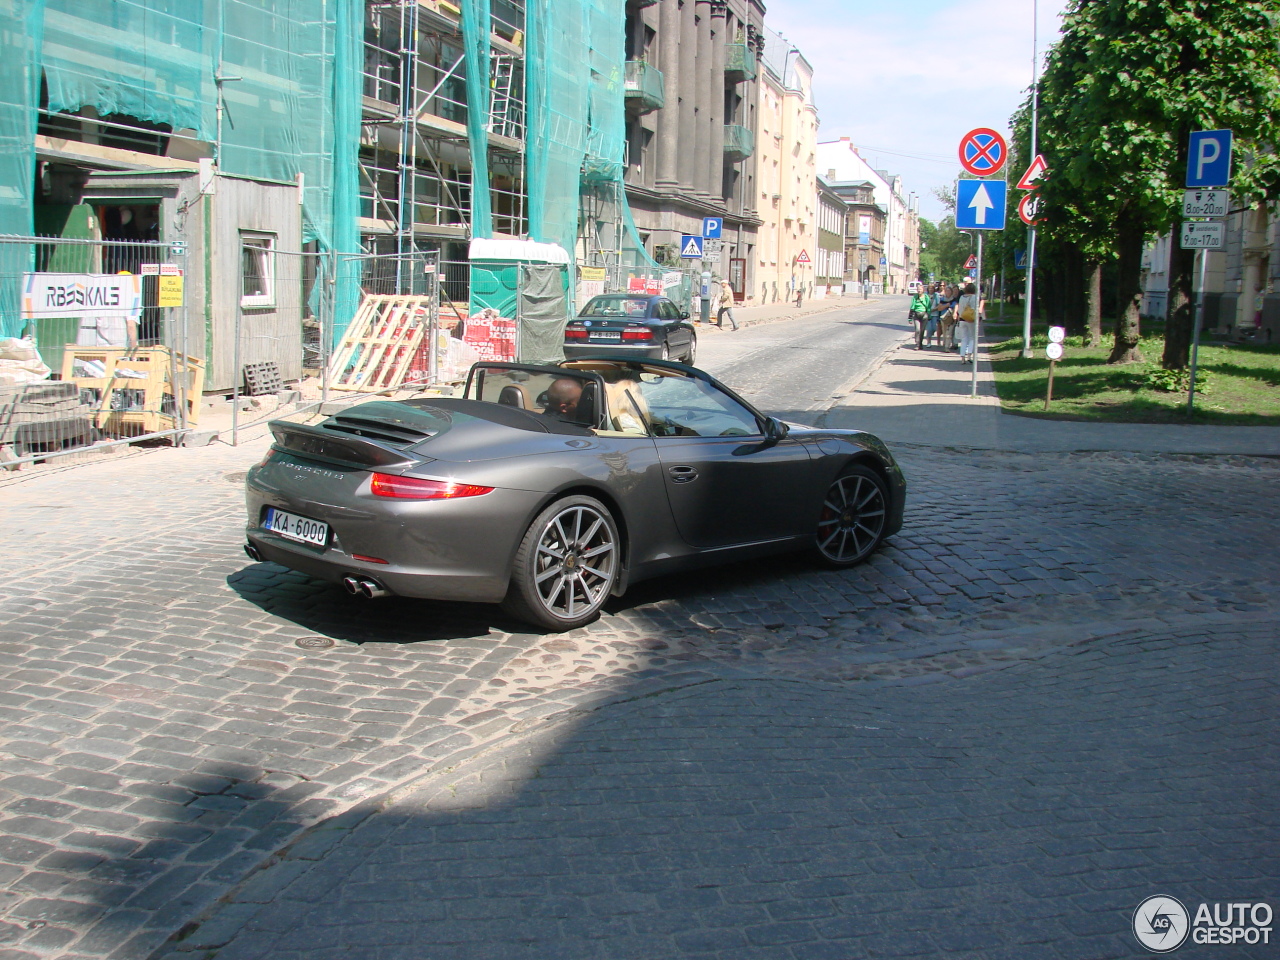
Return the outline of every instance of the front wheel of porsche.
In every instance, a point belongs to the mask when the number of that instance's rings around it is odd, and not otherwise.
[[[517,552],[508,594],[503,605],[507,612],[520,619],[554,630],[569,630],[593,621],[616,584],[621,558],[621,549],[616,525],[607,507],[592,497],[573,496],[549,505],[530,525]]]
[[[856,464],[849,467],[830,485],[822,503],[817,526],[815,546],[819,555],[829,566],[848,567],[862,562],[876,550],[884,539],[888,516],[888,487],[876,472],[865,466]]]

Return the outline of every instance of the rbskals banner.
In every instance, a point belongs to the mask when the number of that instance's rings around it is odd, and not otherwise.
[[[22,319],[113,316],[136,320],[140,317],[142,304],[141,277],[137,275],[114,274],[25,273],[22,300]]]

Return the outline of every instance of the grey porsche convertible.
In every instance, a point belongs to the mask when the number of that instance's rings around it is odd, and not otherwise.
[[[546,366],[485,362],[473,366],[462,397],[366,402],[312,425],[275,421],[271,451],[247,476],[247,554],[344,585],[351,594],[501,603],[515,617],[556,631],[593,621],[608,598],[640,580],[693,567],[806,548],[830,566],[859,564],[901,527],[905,496],[904,476],[883,442],[864,432],[801,427],[766,416],[702,370],[673,362],[601,355]]]

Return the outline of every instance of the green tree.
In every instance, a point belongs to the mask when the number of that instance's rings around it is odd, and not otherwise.
[[[1052,172],[1043,189],[1047,232],[1053,240],[1073,245],[1089,264],[1114,256],[1117,261],[1117,315],[1112,363],[1138,360],[1141,253],[1147,237],[1168,231],[1178,219],[1189,132],[1196,129],[1227,127],[1235,131],[1238,145],[1254,157],[1232,185],[1236,195],[1254,203],[1280,195],[1280,164],[1270,148],[1280,137],[1280,60],[1274,17],[1280,10],[1280,0],[1073,0],[1065,15],[1062,39],[1052,48],[1040,90],[1041,145]],[[1175,293],[1164,364],[1173,368],[1185,364],[1191,323],[1190,282],[1192,255],[1177,253],[1172,264]]]

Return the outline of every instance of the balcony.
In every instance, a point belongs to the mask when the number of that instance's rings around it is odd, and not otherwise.
[[[738,162],[748,158],[754,153],[754,135],[751,130],[743,126],[735,124],[725,124],[724,129],[724,157],[731,162]]]
[[[735,44],[726,45],[725,79],[730,83],[741,83],[755,78],[757,74],[757,63],[755,53],[745,44]]]
[[[646,62],[633,60],[625,62],[624,91],[627,107],[638,108],[639,113],[644,114],[660,109],[665,105],[664,79],[661,72]]]

